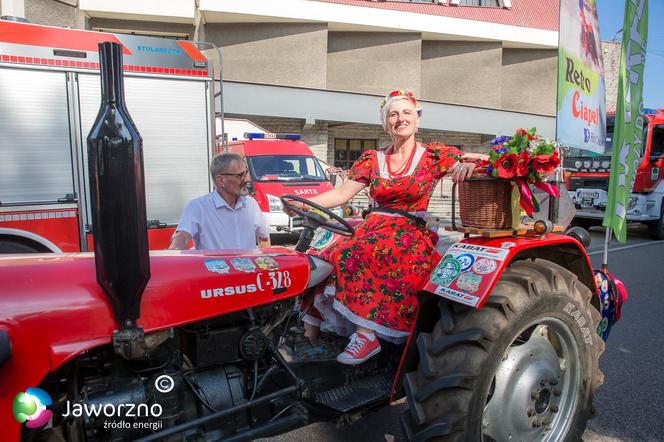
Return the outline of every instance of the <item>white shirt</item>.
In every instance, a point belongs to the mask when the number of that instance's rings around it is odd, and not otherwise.
[[[246,196],[239,197],[235,207],[231,208],[217,192],[215,191],[188,202],[175,232],[184,231],[191,235],[196,249],[256,249],[256,237],[269,238],[269,233],[267,221],[254,198]]]

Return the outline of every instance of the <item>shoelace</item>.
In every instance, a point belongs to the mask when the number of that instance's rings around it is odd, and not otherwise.
[[[351,340],[348,345],[345,351],[353,356],[357,354],[367,342],[367,340],[361,337],[355,333],[351,338]]]

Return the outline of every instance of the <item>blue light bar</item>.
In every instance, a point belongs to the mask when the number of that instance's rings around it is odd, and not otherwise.
[[[275,133],[244,133],[244,137],[249,140],[260,139],[276,139],[297,140],[301,140],[301,134]]]

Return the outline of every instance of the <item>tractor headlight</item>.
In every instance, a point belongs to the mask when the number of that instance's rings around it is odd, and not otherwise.
[[[270,212],[282,212],[283,210],[283,205],[279,197],[273,196],[275,195],[266,194],[266,196],[268,200],[269,208]]]
[[[602,161],[601,165],[603,169],[610,169],[611,163],[610,161],[606,160],[604,161]]]

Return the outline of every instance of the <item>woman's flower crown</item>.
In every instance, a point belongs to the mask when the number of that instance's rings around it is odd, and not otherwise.
[[[382,99],[380,103],[380,109],[382,110],[390,98],[395,97],[402,96],[406,98],[415,106],[418,117],[421,117],[422,113],[422,108],[412,92],[413,91],[408,91],[400,89],[398,90],[393,90]]]

